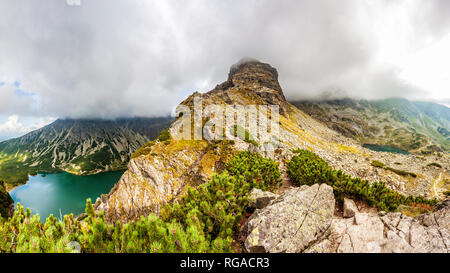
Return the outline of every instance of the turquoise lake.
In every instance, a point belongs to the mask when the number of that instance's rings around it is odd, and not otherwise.
[[[78,176],[64,172],[52,174],[39,174],[36,176],[30,176],[28,183],[12,190],[10,193],[17,206],[18,201],[22,206],[31,210],[33,214],[38,213],[43,221],[51,214],[58,218],[60,217],[60,211],[62,215],[73,213],[76,216],[84,212],[87,198],[91,198],[93,203],[102,194],[107,194],[124,173],[122,170],[115,172],[110,172],[87,176]]]
[[[404,150],[399,149],[395,147],[385,145],[369,144],[363,144],[362,146],[366,148],[374,151],[383,152],[387,152],[396,153],[400,154],[409,155],[410,153]]]

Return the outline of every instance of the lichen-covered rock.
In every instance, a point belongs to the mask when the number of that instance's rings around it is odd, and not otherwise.
[[[255,188],[250,192],[249,197],[249,203],[248,205],[250,208],[261,209],[267,206],[273,200],[280,196],[279,195],[269,192],[260,190],[260,189]]]
[[[358,209],[354,201],[350,199],[346,198],[344,198],[343,211],[343,215],[345,218],[349,218],[355,216],[356,213],[358,213]]]
[[[268,206],[261,210],[257,210],[250,218],[247,223],[247,237],[245,241],[245,247],[248,252],[282,252],[295,253],[302,252],[323,236],[330,226],[334,210],[334,204],[335,202],[332,188],[325,184],[316,184],[310,187],[306,186],[289,190],[282,196],[275,200]]]

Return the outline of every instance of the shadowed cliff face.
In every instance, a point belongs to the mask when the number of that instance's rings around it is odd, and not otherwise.
[[[285,162],[291,158],[295,149],[307,149],[313,151],[336,169],[340,169],[352,176],[373,181],[384,180],[391,188],[406,194],[416,194],[430,195],[431,182],[440,175],[440,170],[424,168],[429,162],[417,158],[376,152],[361,147],[355,140],[345,137],[309,116],[286,101],[279,83],[277,70],[270,65],[252,60],[241,62],[231,67],[227,81],[218,85],[212,90],[206,93],[195,92],[179,105],[191,110],[195,108],[195,100],[201,99],[203,114],[200,123],[204,133],[212,134],[210,129],[205,130],[205,126],[210,120],[211,116],[205,115],[206,106],[217,105],[223,106],[234,105],[257,105],[262,106],[279,105],[279,113],[273,113],[269,122],[270,128],[277,125],[279,130],[251,136],[254,140],[248,141],[238,134],[222,141],[211,141],[205,138],[198,140],[178,140],[174,137],[180,130],[182,124],[192,125],[193,115],[179,115],[169,128],[170,137],[154,141],[144,145],[138,155],[130,160],[127,170],[108,195],[103,195],[95,204],[96,210],[103,210],[108,221],[128,221],[150,213],[157,213],[165,203],[177,200],[186,190],[188,186],[197,186],[209,180],[213,173],[221,171],[226,161],[238,151],[250,151],[272,159],[279,163],[281,172],[285,176]],[[370,166],[373,159],[391,165],[395,162],[402,162],[402,168],[421,174],[411,182],[408,178],[400,176],[390,171]],[[440,159],[442,165],[449,166],[448,158]],[[223,133],[232,130],[229,124],[225,124]],[[258,116],[268,114],[259,108],[256,112]],[[236,116],[241,116],[246,114],[238,112]]]
[[[5,186],[3,181],[0,181],[0,217],[12,217],[12,216],[14,212],[14,201],[6,190]]]

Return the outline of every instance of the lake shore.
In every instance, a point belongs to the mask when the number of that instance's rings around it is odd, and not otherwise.
[[[94,201],[103,194],[107,194],[125,172],[121,171],[114,172],[106,172],[94,175],[84,176],[79,176],[64,172],[50,174],[46,173],[44,174],[40,173],[34,176],[29,175],[29,181],[25,184],[12,187],[8,190],[16,205],[19,203],[26,208],[30,208],[33,214],[37,213],[44,219],[50,215],[71,214],[78,215],[84,212],[86,201],[89,198]],[[60,214],[59,210],[63,211]]]

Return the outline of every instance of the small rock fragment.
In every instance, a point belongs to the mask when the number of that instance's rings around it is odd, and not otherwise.
[[[350,199],[344,198],[343,213],[344,218],[349,218],[354,217],[357,212],[358,214],[358,209],[354,201]]]

